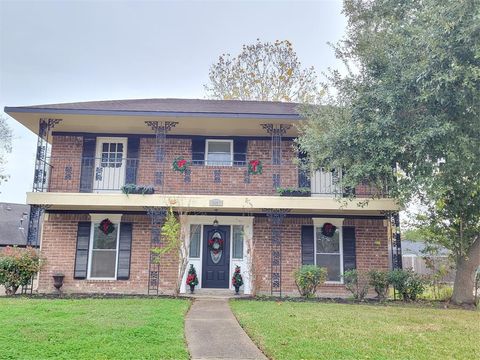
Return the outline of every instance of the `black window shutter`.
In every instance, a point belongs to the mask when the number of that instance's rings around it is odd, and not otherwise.
[[[201,137],[194,137],[196,138],[192,138],[192,158],[193,164],[201,165],[204,163],[205,157],[205,145],[206,143],[205,138]]]
[[[93,182],[95,163],[96,137],[83,137],[83,147],[81,167],[80,184],[80,192],[92,192],[93,188]]]
[[[246,163],[247,151],[247,145],[248,141],[246,139],[238,138],[239,139],[234,139],[234,147],[233,145],[234,151],[234,161],[235,165],[243,165]]]
[[[87,276],[88,262],[88,258],[90,238],[91,224],[90,222],[79,222],[78,225],[77,237],[76,252],[74,270],[74,279],[85,279]]]
[[[129,137],[128,140],[127,148],[126,171],[126,175],[125,184],[136,184],[137,176],[137,171],[139,158],[139,154],[140,138],[138,137]]]
[[[298,169],[298,186],[301,187],[305,187],[310,188],[311,186],[311,182],[309,174],[309,171],[299,166]],[[304,164],[304,162],[306,158],[306,153],[302,152],[298,152],[298,157],[300,161],[300,164]]]
[[[352,270],[356,268],[356,252],[355,227],[343,226],[343,259],[344,271]]]
[[[301,245],[302,265],[312,265],[315,263],[314,258],[314,226],[303,225],[301,231]]]
[[[118,261],[117,276],[117,280],[129,280],[131,257],[132,235],[132,223],[121,223],[120,227],[119,244]]]

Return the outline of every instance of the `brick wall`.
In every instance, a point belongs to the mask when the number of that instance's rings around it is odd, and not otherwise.
[[[357,269],[362,270],[379,269],[388,270],[388,231],[382,219],[346,219],[343,225],[355,226],[356,244],[356,261]],[[282,290],[283,294],[299,295],[293,277],[293,272],[301,266],[301,225],[314,225],[310,218],[296,218],[288,217],[284,220],[282,236]],[[255,268],[257,273],[257,288],[260,293],[270,293],[271,289],[270,281],[271,275],[271,228],[268,218],[255,218],[254,229]],[[325,296],[343,296],[348,295],[343,285],[327,284],[319,289],[318,294]]]
[[[41,253],[46,262],[39,275],[39,293],[49,293],[55,291],[53,286],[52,273],[61,272],[65,274],[64,284],[62,288],[64,292],[91,293],[135,293],[140,294],[147,293],[148,286],[148,268],[150,248],[150,218],[146,215],[126,215],[122,217],[122,222],[133,222],[131,264],[129,280],[108,281],[98,280],[79,280],[73,279],[76,245],[77,227],[79,221],[90,221],[89,215],[64,214],[49,214],[49,218],[44,223],[41,249]],[[160,277],[160,290],[165,293],[171,293],[174,285],[178,260],[177,255],[166,254],[161,256]]]
[[[172,169],[172,164],[175,158],[180,157],[191,160],[191,140],[186,138],[167,138],[166,152],[164,162],[158,162],[155,151],[155,138],[143,136],[140,140],[139,159],[137,173],[137,184],[146,185],[154,185],[157,193],[162,191],[162,184],[164,193],[187,194],[247,195],[274,195],[273,178],[274,174],[280,174],[280,187],[298,187],[298,175],[297,168],[292,161],[295,157],[292,141],[284,141],[282,145],[282,152],[283,166],[271,165],[271,140],[249,140],[247,147],[247,160],[260,159],[263,164],[263,174],[247,176],[247,166],[210,166],[196,165],[190,167],[190,173],[183,174]],[[51,172],[50,191],[69,192],[78,192],[81,169],[81,162],[83,138],[78,136],[54,136],[52,146],[52,161],[53,168]]]
[[[49,218],[44,223],[41,252],[46,263],[39,275],[39,292],[45,293],[54,292],[52,277],[53,272],[63,272],[65,276],[63,291],[85,293],[132,293],[143,294],[147,292],[150,239],[150,221],[147,215],[124,215],[121,221],[133,223],[133,232],[130,279],[117,281],[75,280],[73,275],[76,247],[77,226],[79,221],[89,221],[89,215],[59,214],[49,214]],[[346,219],[344,225],[355,226],[356,240],[356,260],[358,270],[388,269],[388,241],[387,228],[382,220]],[[284,220],[282,236],[282,292],[287,295],[298,295],[293,276],[293,272],[301,266],[301,225],[313,225],[312,219],[288,217]],[[261,293],[270,293],[271,259],[271,230],[268,217],[257,217],[254,221],[254,257],[257,282],[257,290]],[[171,293],[176,277],[178,259],[175,254],[162,255],[160,269],[160,290],[164,293]],[[329,284],[319,289],[319,294],[326,296],[343,296],[347,294],[343,286]]]
[[[83,137],[79,136],[58,136],[56,135],[52,137],[52,149],[50,162],[51,166],[49,182],[49,191],[56,192],[78,192],[80,184],[81,162],[83,147]]]

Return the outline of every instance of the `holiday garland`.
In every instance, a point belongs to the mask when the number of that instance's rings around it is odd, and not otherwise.
[[[261,161],[259,160],[250,160],[248,164],[248,173],[253,175],[262,174],[263,170],[263,165]]]
[[[224,242],[224,240],[220,238],[214,238],[208,240],[208,249],[213,252],[214,255],[217,255],[219,252],[223,250]]]
[[[233,277],[232,278],[232,285],[235,287],[239,287],[243,285],[243,279],[241,274],[240,271],[241,270],[239,266],[236,266]]]
[[[187,170],[190,164],[186,159],[180,156],[181,157],[178,157],[174,160],[172,165],[174,170],[183,173]]]
[[[106,235],[108,235],[114,231],[115,229],[114,224],[107,218],[103,220],[102,220],[99,225],[99,229]]]

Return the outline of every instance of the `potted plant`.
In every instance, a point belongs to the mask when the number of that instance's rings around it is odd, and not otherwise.
[[[281,196],[306,197],[312,196],[311,195],[311,189],[307,187],[300,187],[298,188],[277,188],[277,193]]]
[[[57,272],[52,275],[54,282],[54,287],[58,290],[56,291],[60,291],[60,288],[63,286],[64,280],[65,275],[63,273]]]
[[[191,264],[189,269],[186,281],[186,284],[190,286],[190,289],[191,293],[194,293],[194,289],[197,284],[198,286],[198,279],[196,271],[193,265],[194,264]]]
[[[238,295],[239,293],[239,289],[243,284],[243,280],[242,276],[240,272],[241,270],[240,266],[237,265],[235,269],[234,274],[232,278],[232,285],[234,286],[235,290],[235,295]]]

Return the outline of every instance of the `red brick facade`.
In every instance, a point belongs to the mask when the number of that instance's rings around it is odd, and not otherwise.
[[[90,221],[89,215],[58,214],[49,214],[48,219],[44,222],[41,251],[46,263],[39,276],[39,292],[54,292],[52,276],[53,272],[62,272],[66,275],[62,291],[82,293],[130,293],[143,294],[147,293],[150,240],[150,221],[147,215],[124,215],[121,222],[132,222],[133,226],[130,276],[129,280],[73,280],[76,246],[77,226],[79,221]],[[359,270],[380,269],[388,270],[388,231],[383,219],[346,219],[344,225],[355,226],[356,244],[356,265]],[[305,217],[288,217],[284,220],[282,235],[282,293],[290,295],[298,295],[292,273],[301,266],[301,225],[313,225],[312,219]],[[256,285],[258,293],[269,293],[271,288],[270,280],[271,268],[271,230],[269,220],[265,217],[255,217],[254,222],[254,253]],[[173,288],[178,267],[178,259],[172,254],[162,256],[160,270],[160,292],[171,293]],[[343,285],[325,285],[319,291],[320,295],[329,296],[346,295]]]
[[[91,293],[131,293],[142,294],[147,293],[148,285],[148,270],[151,234],[150,229],[150,218],[146,215],[126,215],[122,217],[122,222],[133,222],[130,276],[129,280],[79,280],[73,279],[77,237],[77,227],[79,221],[90,221],[90,215],[54,214],[49,214],[48,220],[44,221],[41,249],[41,254],[46,263],[39,274],[39,292],[50,292],[54,291],[51,275],[56,272],[61,272],[65,274],[64,284],[62,290],[66,292]],[[170,294],[174,285],[178,260],[175,256],[170,254],[161,256],[160,279],[160,288]]]
[[[158,194],[162,182],[167,185],[162,190],[167,193],[178,194],[200,194],[204,193],[220,195],[274,195],[273,174],[280,174],[280,187],[298,187],[298,168],[293,162],[295,155],[292,141],[283,141],[282,148],[282,165],[271,165],[271,140],[249,140],[247,147],[247,160],[260,160],[263,165],[263,173],[258,175],[250,175],[246,180],[247,166],[211,166],[195,165],[190,167],[190,174],[185,175],[172,169],[172,162],[178,157],[182,157],[191,161],[191,138],[167,138],[165,159],[163,163],[157,161],[155,151],[155,138],[151,137],[140,137],[139,158],[137,172],[137,184],[146,185],[154,185]],[[51,171],[49,191],[56,192],[79,192],[80,181],[83,136],[61,136],[57,135],[53,137],[51,162],[53,166]]]

